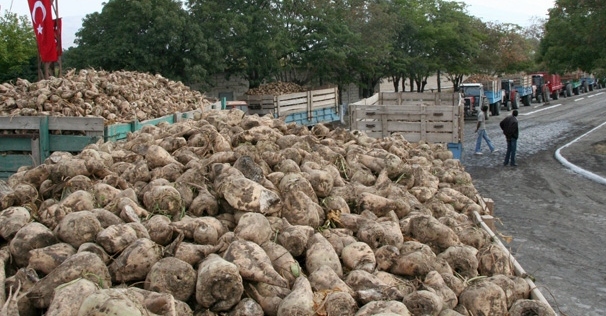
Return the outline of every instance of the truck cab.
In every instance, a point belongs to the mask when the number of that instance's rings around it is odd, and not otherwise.
[[[476,117],[481,110],[481,105],[488,105],[488,101],[484,93],[484,86],[480,83],[464,83],[459,86],[463,95],[464,103],[464,114],[465,118],[469,118]]]

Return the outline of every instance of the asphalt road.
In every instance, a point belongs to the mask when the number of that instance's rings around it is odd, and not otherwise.
[[[513,241],[506,245],[523,268],[535,278],[536,285],[559,315],[581,316],[606,315],[606,207],[606,185],[592,180],[573,171],[556,159],[555,152],[565,146],[559,153],[573,165],[606,177],[606,127],[596,128],[606,121],[606,90],[598,90],[586,94],[550,101],[550,104],[533,104],[528,107],[520,106],[519,113],[520,136],[518,143],[517,167],[504,167],[505,141],[498,124],[510,112],[502,111],[500,116],[490,117],[487,123],[487,132],[500,152],[491,155],[486,144],[481,145],[485,155],[474,156],[476,121],[466,121],[462,161],[481,195],[494,200],[498,234],[513,237]]]

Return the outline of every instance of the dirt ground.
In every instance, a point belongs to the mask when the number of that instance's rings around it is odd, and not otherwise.
[[[606,265],[603,260],[606,254],[606,186],[579,175],[559,162],[555,154],[558,149],[565,146],[560,152],[561,156],[578,167],[606,178],[606,124],[567,146],[566,145],[606,121],[606,93],[595,91],[588,94],[553,101],[548,105],[534,105],[520,108],[520,137],[518,144],[517,167],[503,167],[505,141],[497,123],[509,113],[488,119],[487,132],[500,152],[490,154],[485,143],[481,145],[485,154],[477,157],[473,154],[476,138],[474,121],[466,122],[464,148],[462,162],[474,180],[474,185],[482,196],[492,198],[495,202],[495,214],[498,234],[513,237],[512,242],[506,245],[523,268],[534,277],[537,286],[559,315],[606,315]]]

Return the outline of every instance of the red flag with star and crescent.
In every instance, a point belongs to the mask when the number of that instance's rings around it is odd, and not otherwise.
[[[55,36],[55,23],[52,14],[51,0],[28,0],[31,14],[31,17],[37,41],[39,53],[42,62],[54,62],[58,60],[57,46]]]

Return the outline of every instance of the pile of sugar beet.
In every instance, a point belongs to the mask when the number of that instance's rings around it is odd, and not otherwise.
[[[515,274],[508,256],[472,219],[474,211],[483,214],[470,175],[442,144],[409,143],[400,135],[375,140],[359,132],[317,125],[310,129],[269,117],[249,116],[238,110],[204,112],[194,119],[171,125],[146,126],[123,141],[91,144],[79,153],[55,152],[38,167],[23,167],[0,185],[1,284],[0,315],[416,315],[550,315],[550,309],[529,297],[529,284]]]

